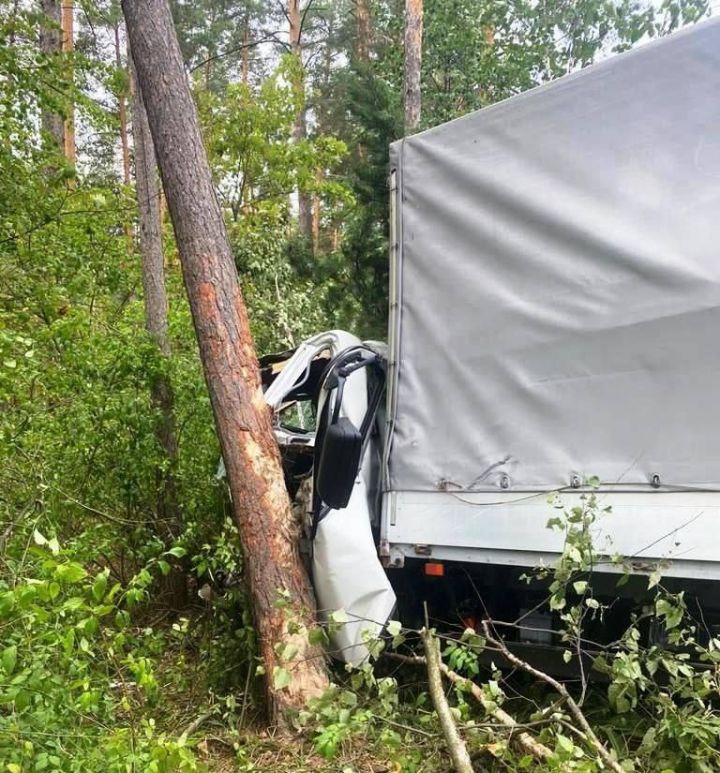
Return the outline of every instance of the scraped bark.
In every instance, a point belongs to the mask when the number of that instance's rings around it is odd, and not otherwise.
[[[41,0],[41,9],[44,19],[40,26],[39,43],[41,51],[49,57],[58,57],[62,51],[61,24],[61,9],[60,0]],[[44,108],[41,115],[41,125],[46,138],[53,148],[59,152],[63,151],[64,136],[63,117],[57,112]]]
[[[321,694],[329,685],[322,651],[311,645],[301,626],[311,627],[314,620],[313,596],[299,556],[295,529],[269,413],[264,401],[246,308],[239,287],[235,265],[203,145],[197,113],[185,75],[183,63],[167,0],[123,0],[122,4],[139,85],[146,110],[176,238],[200,352],[230,486],[234,513],[244,550],[245,569],[266,676],[267,695],[271,718],[282,723],[290,711],[302,707],[308,698]]]
[[[321,208],[319,195],[317,193],[312,196],[311,226],[313,254],[318,255],[320,244],[320,230]],[[316,174],[316,178],[319,182],[321,178],[321,172],[319,169]]]
[[[423,22],[423,0],[406,0],[405,7],[405,35],[404,39],[405,47],[404,100],[405,130],[406,136],[418,130],[421,117],[421,74],[422,52]]]
[[[172,356],[168,331],[168,304],[165,280],[159,181],[152,138],[140,89],[135,82],[131,89],[133,100],[132,108],[135,161],[136,193],[138,206],[139,248],[141,258],[145,321],[145,327],[164,358]],[[166,464],[156,470],[157,495],[156,514],[156,527],[169,549],[182,531],[182,521],[178,501],[175,473],[178,453],[173,389],[168,377],[161,373],[151,381],[151,399],[158,416],[155,428],[156,438],[165,455]],[[185,569],[181,562],[174,562],[168,575],[161,579],[163,601],[174,610],[181,610],[187,603],[187,589]],[[131,56],[128,56],[131,81],[136,79]]]

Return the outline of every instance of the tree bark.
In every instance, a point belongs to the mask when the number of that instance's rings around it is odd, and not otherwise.
[[[420,124],[421,112],[421,72],[423,25],[423,0],[406,0],[405,7],[405,62],[404,95],[405,135],[416,132]]]
[[[62,50],[69,58],[74,50],[74,8],[72,0],[63,0],[62,5]],[[67,161],[74,166],[76,162],[75,124],[74,119],[74,107],[70,103],[64,123],[64,154]],[[70,80],[72,78],[72,63],[68,62]]]
[[[39,43],[41,51],[49,57],[58,57],[62,49],[61,26],[61,9],[60,0],[41,0],[41,10],[48,23],[42,23],[40,28]],[[41,126],[52,148],[59,152],[63,150],[64,137],[63,120],[62,116],[58,113],[50,110],[44,109],[41,116]]]
[[[249,82],[249,50],[250,28],[250,23],[249,16],[246,14],[243,23],[241,59],[241,82],[247,85]]]
[[[165,281],[159,182],[152,138],[141,92],[137,85],[131,55],[128,60],[133,96],[133,130],[135,158],[136,193],[138,206],[139,238],[144,296],[145,327],[164,358],[170,358],[171,350],[168,334],[168,305]],[[158,415],[155,432],[159,444],[163,450],[168,464],[156,470],[157,493],[156,526],[168,549],[182,532],[182,522],[178,502],[175,474],[178,453],[173,391],[169,379],[163,374],[158,374],[151,383],[151,399]],[[182,563],[174,562],[170,572],[161,582],[164,599],[170,608],[178,610],[187,605],[187,588],[185,568]]]
[[[323,652],[310,645],[304,629],[310,628],[314,620],[313,596],[298,553],[296,528],[284,482],[270,415],[264,401],[246,308],[239,287],[235,265],[203,145],[197,113],[183,67],[183,63],[167,0],[122,0],[123,8],[140,91],[144,100],[181,261],[200,352],[230,486],[234,512],[244,550],[245,569],[266,676],[267,695],[271,719],[283,724],[291,710],[300,708],[308,698],[322,694],[328,684]]]
[[[124,186],[130,186],[131,180],[129,137],[128,135],[127,90],[130,86],[123,83],[117,95],[118,105],[118,113],[122,160],[123,182]],[[120,23],[115,23],[114,28],[114,38],[116,67],[119,72],[126,72],[130,80],[129,67],[125,69],[123,65],[120,35]],[[125,217],[124,228],[128,255],[132,256],[134,249],[133,229],[130,219]]]
[[[164,261],[160,215],[160,194],[154,148],[141,91],[136,82],[133,91],[133,125],[136,183],[139,217],[139,241],[142,263],[146,328],[163,355],[169,357],[171,352],[168,335],[168,306],[164,276]]]
[[[356,39],[355,54],[359,62],[366,63],[369,59],[369,53],[372,41],[371,14],[368,0],[355,0],[356,28]]]
[[[130,167],[130,155],[128,135],[128,125],[126,99],[125,89],[124,88],[117,94],[118,104],[118,112],[122,157],[123,179],[124,185],[129,186],[131,178]],[[116,24],[114,28],[114,37],[116,66],[119,72],[123,70],[120,35],[120,25]]]
[[[296,117],[293,133],[293,137],[296,142],[304,141],[307,137],[306,111],[304,101],[305,95],[304,91],[305,87],[301,37],[302,31],[302,17],[300,9],[300,0],[288,0],[287,13],[289,24],[289,39],[292,52],[299,64],[300,80],[297,88],[302,91],[303,104]],[[298,226],[301,236],[307,239],[311,239],[312,229],[312,207],[310,195],[306,191],[298,190]]]

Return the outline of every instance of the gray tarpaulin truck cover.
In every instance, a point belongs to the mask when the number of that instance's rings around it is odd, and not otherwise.
[[[573,475],[597,474],[604,481],[646,486],[655,474],[667,485],[720,488],[720,20],[711,20],[475,113],[393,144],[390,161],[398,179],[395,308],[394,314],[395,406],[389,463],[391,490],[475,489],[553,489],[569,485]]]

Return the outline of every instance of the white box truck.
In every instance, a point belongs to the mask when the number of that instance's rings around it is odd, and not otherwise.
[[[287,355],[264,360],[268,401],[273,408],[293,494],[306,478],[313,577],[320,606],[326,611],[343,608],[351,621],[334,642],[347,661],[364,658],[361,629],[380,630],[397,605],[421,593],[434,595],[423,567],[431,561],[445,577],[435,610],[451,618],[467,614],[468,587],[518,611],[527,602],[512,578],[562,550],[562,535],[546,528],[549,493],[556,492],[570,503],[584,491],[588,476],[598,476],[601,505],[613,508],[598,521],[597,544],[628,557],[635,571],[648,571],[662,561],[664,574],[689,585],[720,580],[720,20],[710,20],[497,104],[395,143],[390,150],[391,226],[388,350],[337,331],[321,334]]]

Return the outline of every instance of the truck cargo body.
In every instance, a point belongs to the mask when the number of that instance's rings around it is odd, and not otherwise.
[[[342,606],[353,623],[335,642],[338,656],[357,663],[366,655],[362,630],[380,631],[396,605],[437,593],[423,569],[433,562],[446,581],[435,607],[462,621],[466,595],[490,592],[515,615],[531,603],[516,581],[523,568],[551,562],[563,548],[563,533],[547,529],[551,496],[571,508],[595,481],[602,514],[595,524],[594,542],[608,595],[616,593],[612,571],[661,572],[686,588],[713,592],[720,571],[720,20],[712,20],[392,145],[390,193],[390,309],[387,354],[338,330],[315,337],[294,352],[266,394],[278,418],[284,406],[313,395],[316,425],[298,435],[277,421],[278,439],[285,451],[305,442],[313,457],[301,470],[311,484],[310,526],[313,580],[323,614]],[[627,558],[620,568],[609,560],[617,553]],[[378,388],[385,388],[386,404],[377,406]]]
[[[600,502],[613,508],[598,524],[597,546],[631,557],[639,567],[663,559],[668,576],[720,579],[720,57],[720,24],[713,20],[395,144],[391,152],[391,285],[388,424],[381,542],[392,566],[414,557],[527,566],[560,550],[563,536],[546,529],[548,492],[561,492],[571,501],[591,475],[601,479]]]

